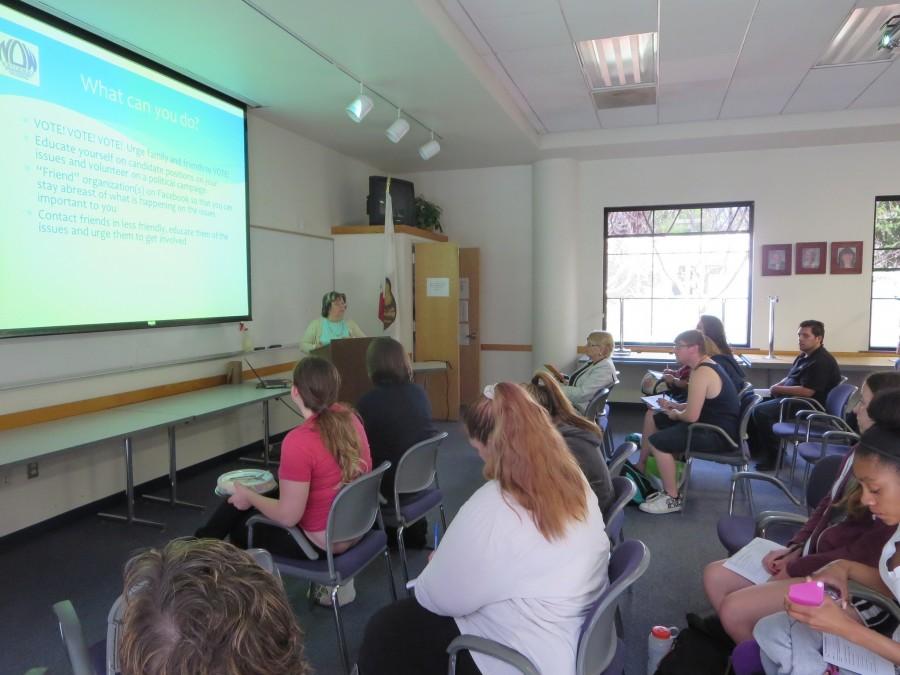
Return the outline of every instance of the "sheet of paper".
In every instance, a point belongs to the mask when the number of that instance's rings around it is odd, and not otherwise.
[[[659,401],[667,396],[664,394],[658,394],[654,395],[641,397],[641,400],[652,410],[657,411],[661,410],[659,405]]]
[[[761,396],[763,398],[770,398],[771,394],[770,389],[766,388],[758,388],[754,390],[754,394]]]
[[[450,293],[450,280],[446,277],[428,277],[426,280],[426,297],[449,297]]]
[[[773,550],[784,548],[780,543],[757,537],[738,551],[724,563],[724,567],[740,575],[756,584],[766,583],[771,575],[764,567],[762,563],[764,557]]]
[[[835,635],[823,633],[823,657],[826,662],[862,675],[894,675],[894,666],[884,658],[862,647]]]

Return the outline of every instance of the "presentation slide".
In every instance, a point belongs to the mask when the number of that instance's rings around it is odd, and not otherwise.
[[[0,4],[0,267],[0,336],[233,320],[247,317],[250,312],[246,168],[246,124],[243,106],[215,96],[49,24]]]

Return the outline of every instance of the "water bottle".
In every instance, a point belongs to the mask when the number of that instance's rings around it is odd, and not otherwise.
[[[647,675],[654,675],[662,659],[671,649],[674,639],[678,633],[678,628],[674,627],[655,626],[651,629],[648,639],[648,648]]]

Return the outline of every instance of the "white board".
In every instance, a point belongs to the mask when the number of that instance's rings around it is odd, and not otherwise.
[[[253,320],[249,327],[255,347],[266,347],[276,344],[285,345],[298,343],[309,322],[320,316],[322,295],[334,289],[334,243],[331,239],[256,227],[251,229],[252,309]]]
[[[241,349],[241,339],[235,323],[151,328],[135,330],[0,339],[0,388],[17,387],[87,376],[121,372],[193,361],[236,353]],[[251,246],[252,334],[256,346],[296,344],[309,321],[319,315],[322,295],[334,287],[333,241],[327,238],[315,237],[251,226]]]

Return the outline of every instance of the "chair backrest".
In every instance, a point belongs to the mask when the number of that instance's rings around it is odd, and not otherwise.
[[[270,552],[262,548],[250,548],[245,550],[254,560],[258,565],[275,577],[279,584],[283,586],[283,581],[279,570],[275,564]]]
[[[637,451],[637,444],[631,441],[625,441],[614,450],[608,464],[609,474],[614,477],[620,475],[623,465],[632,454]]]
[[[335,543],[359,538],[370,530],[380,514],[379,507],[379,491],[384,472],[390,467],[390,462],[386,461],[377,467],[346,485],[340,490],[330,508],[326,529],[326,548],[330,568],[332,563],[332,548]]]
[[[856,393],[857,387],[847,382],[841,382],[830,391],[826,397],[825,408],[826,412],[837,417],[844,418],[847,405],[852,396]]]
[[[597,417],[601,413],[610,394],[612,388],[606,387],[598,390],[591,399],[585,409],[584,417],[592,422],[596,422]]]
[[[603,672],[615,656],[618,638],[615,623],[615,613],[619,596],[643,575],[649,566],[650,558],[650,551],[643,542],[636,540],[627,540],[615,548],[610,558],[608,568],[609,584],[590,608],[581,629],[576,660],[576,675],[595,675]]]
[[[614,476],[612,480],[615,498],[604,514],[604,521],[606,525],[606,532],[612,546],[617,541],[622,530],[624,522],[624,508],[633,498],[637,490],[636,485],[630,480],[624,476]]]
[[[740,397],[740,410],[739,437],[742,441],[747,439],[748,435],[748,427],[750,418],[754,407],[761,402],[762,397],[754,393],[753,387],[742,390]]]
[[[394,481],[394,505],[398,512],[400,508],[399,498],[401,494],[412,493],[426,489],[436,481],[436,471],[438,450],[443,440],[449,435],[446,431],[411,446],[398,461]]]
[[[61,636],[66,648],[70,664],[74,675],[95,675],[91,663],[81,624],[73,605],[68,599],[53,604],[53,610],[58,620]]]
[[[813,466],[806,488],[806,503],[810,509],[815,509],[818,504],[830,491],[838,475],[844,455],[827,455]]]

